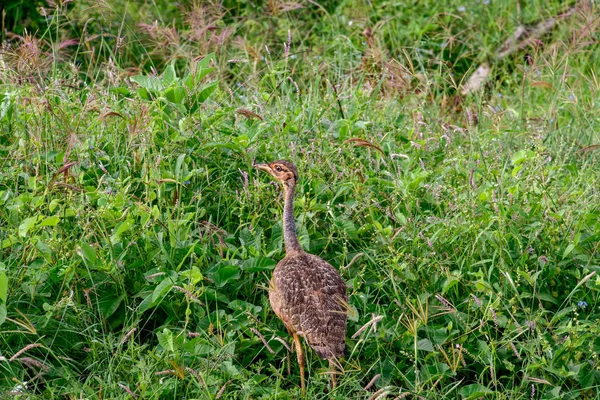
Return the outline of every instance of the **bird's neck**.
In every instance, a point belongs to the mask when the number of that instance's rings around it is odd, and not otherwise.
[[[302,251],[302,248],[299,242],[295,228],[294,209],[293,201],[294,203],[295,184],[284,184],[284,202],[283,221],[284,237],[285,249],[287,254]]]

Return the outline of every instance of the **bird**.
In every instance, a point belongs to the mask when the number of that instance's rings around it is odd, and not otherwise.
[[[298,174],[296,166],[287,160],[278,160],[270,163],[252,163],[255,168],[265,171],[282,184],[284,197],[283,222],[285,257],[278,262],[273,272],[269,287],[269,300],[272,308],[277,316],[284,324],[292,337],[300,370],[301,391],[305,396],[305,360],[300,337],[304,338],[307,344],[322,358],[328,360],[331,371],[331,389],[336,387],[336,366],[340,366],[339,359],[344,356],[346,343],[347,315],[348,306],[346,285],[340,274],[332,265],[316,255],[310,254],[303,250],[297,236],[294,217],[294,198],[296,186],[298,182]]]

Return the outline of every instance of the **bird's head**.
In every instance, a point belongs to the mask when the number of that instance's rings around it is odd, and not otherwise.
[[[258,164],[252,164],[255,168],[269,172],[276,180],[280,182],[285,186],[294,186],[298,179],[298,175],[297,170],[294,164],[288,161],[284,160],[279,160],[270,163]]]

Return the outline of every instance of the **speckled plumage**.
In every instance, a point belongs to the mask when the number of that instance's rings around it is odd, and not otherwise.
[[[335,268],[321,258],[302,251],[298,251],[288,255],[278,263],[274,271],[269,292],[269,299],[272,307],[276,314],[284,323],[289,331],[297,333],[305,338],[310,347],[314,349],[322,358],[329,359],[343,357],[345,349],[346,325],[347,316],[346,309],[346,285]]]
[[[300,245],[295,229],[293,202],[298,175],[296,167],[287,160],[279,160],[268,164],[254,164],[255,167],[268,172],[283,185],[284,198],[283,226],[286,255],[276,266],[270,283],[269,298],[272,307],[276,314],[284,323],[294,340],[300,371],[302,392],[305,393],[304,378],[304,355],[299,337],[304,337],[309,346],[316,351],[319,356],[328,360],[332,371],[331,379],[332,387],[335,387],[336,366],[341,367],[337,359],[344,356],[347,315],[347,303],[346,286],[339,273],[334,267],[319,257],[305,252]]]

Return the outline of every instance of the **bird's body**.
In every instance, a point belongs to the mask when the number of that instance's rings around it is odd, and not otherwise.
[[[346,323],[346,286],[336,269],[320,258],[302,251],[288,255],[277,264],[270,286],[269,299],[274,312],[284,323],[290,332],[295,332],[306,339],[307,343],[323,358],[328,359],[343,357],[345,349]]]
[[[284,324],[294,339],[301,375],[301,386],[304,393],[304,357],[299,337],[304,337],[310,347],[316,351],[319,356],[328,360],[333,370],[340,363],[336,360],[344,355],[347,317],[347,303],[346,286],[338,271],[328,263],[319,257],[305,252],[299,243],[295,229],[293,202],[295,188],[298,177],[296,167],[288,161],[281,160],[266,164],[257,164],[255,167],[268,172],[283,184],[284,198],[283,226],[286,255],[275,267],[269,289],[269,300],[274,311]],[[335,386],[335,371],[332,372],[332,386]]]

